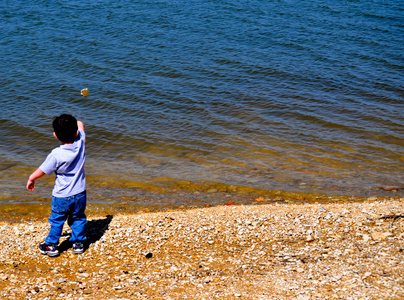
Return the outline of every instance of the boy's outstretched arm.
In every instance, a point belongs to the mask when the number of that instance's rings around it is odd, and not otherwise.
[[[85,127],[83,123],[84,122],[78,121],[77,122],[78,129],[84,132],[85,131],[84,128]]]
[[[45,175],[45,173],[39,168],[31,174],[27,182],[27,183],[26,187],[28,191],[33,191],[35,187],[35,180]]]

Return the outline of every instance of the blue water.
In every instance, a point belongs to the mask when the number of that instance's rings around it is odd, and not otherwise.
[[[2,75],[0,79],[0,200],[6,201],[16,196],[31,201],[33,194],[24,191],[26,178],[58,143],[52,136],[51,118],[67,111],[87,124],[87,173],[90,189],[99,182],[108,194],[108,179],[163,184],[168,180],[188,180],[194,182],[214,182],[265,189],[352,195],[379,195],[378,186],[404,185],[404,1],[333,1],[329,0],[227,1],[128,1],[28,1],[14,0],[0,2],[0,63]],[[49,196],[49,187],[42,186],[35,195]],[[91,94],[84,98],[79,91],[87,87]]]

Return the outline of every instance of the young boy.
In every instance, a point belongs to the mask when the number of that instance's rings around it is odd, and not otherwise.
[[[39,251],[52,257],[60,255],[57,247],[63,228],[64,223],[67,219],[72,232],[70,240],[73,244],[73,250],[76,255],[84,252],[84,248],[83,243],[86,239],[85,233],[86,217],[85,213],[86,203],[86,194],[84,164],[85,162],[85,139],[84,124],[72,116],[67,114],[63,114],[53,119],[54,136],[60,140],[61,145],[53,150],[39,168],[30,175],[26,187],[28,191],[33,191],[35,187],[35,180],[46,174],[49,175],[54,171],[56,175],[54,187],[52,194],[52,206],[51,215],[48,220],[51,226],[49,233],[45,240],[45,242],[39,245]]]

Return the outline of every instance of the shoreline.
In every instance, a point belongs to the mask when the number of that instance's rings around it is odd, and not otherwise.
[[[87,233],[91,244],[83,255],[74,255],[67,242],[70,230],[66,224],[61,242],[61,255],[55,259],[41,255],[37,249],[38,244],[43,241],[49,228],[46,220],[0,223],[0,241],[2,245],[0,263],[0,297],[11,299],[52,299],[56,297],[71,299],[299,299],[401,299],[404,295],[404,198],[356,202],[334,203],[306,203],[302,205],[280,202],[257,205],[232,205],[159,212],[100,214],[88,213]]]
[[[123,213],[135,214],[145,212],[161,212],[233,205],[260,205],[280,203],[295,204],[326,203],[339,203],[385,201],[394,200],[404,198],[404,189],[400,187],[396,190],[383,190],[383,193],[377,193],[370,196],[338,195],[321,193],[274,190],[263,190],[254,188],[229,186],[220,184],[204,186],[188,183],[181,186],[169,187],[144,186],[140,187],[124,186],[122,190],[114,190],[104,193],[94,186],[89,189],[86,211],[93,215]],[[15,222],[27,220],[44,220],[49,218],[51,202],[51,190],[46,192],[47,196],[28,193],[15,197],[9,197],[8,200],[0,199],[0,222]]]
[[[201,180],[194,181],[168,177],[158,177],[128,178],[124,175],[120,174],[110,177],[99,175],[87,175],[88,203],[107,205],[121,203],[139,206],[156,206],[164,209],[182,206],[186,208],[197,206],[201,203],[215,206],[224,204],[222,200],[229,196],[236,204],[253,204],[256,198],[263,197],[267,202],[284,200],[302,202],[325,202],[336,199],[348,201],[352,198],[360,201],[369,198],[391,198],[404,197],[404,186],[383,185],[369,186],[358,186],[355,192],[347,186],[337,186],[321,187],[300,182],[293,185],[286,184],[282,187],[272,186],[270,190],[251,185],[236,185],[220,182]],[[2,184],[3,190],[0,194],[0,206],[17,203],[42,204],[50,203],[54,180],[54,176],[46,176],[38,182],[38,186],[34,193],[25,190],[25,180],[35,168],[17,165],[2,171],[5,179]],[[391,182],[386,184],[395,184]]]

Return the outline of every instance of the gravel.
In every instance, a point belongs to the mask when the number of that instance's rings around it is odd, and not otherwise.
[[[61,255],[55,258],[40,254],[37,248],[48,232],[49,226],[47,222],[0,223],[0,299],[54,299],[62,297],[66,299],[300,299],[404,299],[404,198],[345,203],[313,204],[274,204],[239,206],[224,206],[178,211],[107,216],[90,216],[87,226],[88,246],[84,254],[75,255],[69,245],[70,228],[65,225],[60,247]]]

